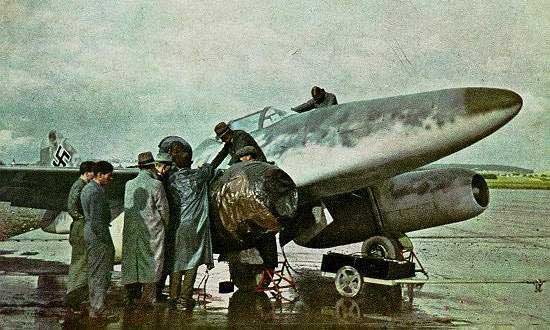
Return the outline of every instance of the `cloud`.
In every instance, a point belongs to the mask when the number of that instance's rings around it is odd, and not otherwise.
[[[244,1],[233,4],[222,1],[210,3],[170,1],[155,3],[144,1],[101,3],[85,1],[65,2],[49,1],[45,2],[6,2],[0,17],[0,76],[6,86],[0,89],[0,129],[11,130],[18,136],[31,136],[39,142],[51,128],[63,132],[75,146],[82,145],[90,157],[133,157],[137,152],[154,148],[163,135],[174,134],[182,135],[196,145],[204,138],[212,135],[212,128],[218,121],[229,120],[271,105],[288,109],[306,100],[312,85],[319,85],[337,94],[339,101],[344,102],[468,85],[501,87],[528,92],[535,97],[544,96],[550,86],[550,79],[544,74],[548,68],[547,18],[537,2],[514,2],[504,6],[498,1],[485,1],[480,3],[416,2],[347,3],[337,2],[263,3]],[[18,157],[30,157],[21,151]],[[532,133],[516,132],[521,136]]]
[[[26,136],[14,137],[13,131],[7,130],[0,130],[0,160],[7,161],[9,157],[17,153],[17,150],[22,148],[26,149],[27,146],[36,143],[32,136]]]
[[[548,156],[550,152],[550,97],[539,97],[524,93],[520,93],[524,100],[523,108],[514,119],[495,133],[470,147],[456,153],[439,161],[443,163],[475,163],[498,164],[521,166],[533,169],[550,169],[550,160]]]

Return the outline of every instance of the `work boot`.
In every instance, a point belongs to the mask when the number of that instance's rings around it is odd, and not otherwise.
[[[165,303],[168,302],[169,298],[169,296],[163,293],[159,293],[161,294],[157,294],[156,297],[157,302],[161,303]]]
[[[141,298],[139,302],[141,306],[146,307],[152,307],[157,304],[156,297],[156,283],[148,283],[143,285],[143,290]]]
[[[117,322],[118,320],[118,315],[115,314],[111,314],[106,312],[96,313],[91,312],[89,316],[89,321],[92,323],[100,323],[98,324],[105,323],[110,323]]]
[[[184,298],[180,297],[177,301],[177,306],[179,309],[183,309],[185,311],[189,312],[193,311],[194,308],[196,304],[196,301],[192,298]]]

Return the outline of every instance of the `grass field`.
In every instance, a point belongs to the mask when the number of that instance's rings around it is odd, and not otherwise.
[[[7,203],[0,203],[0,241],[15,235],[23,233],[38,227],[41,217],[44,212],[43,210],[39,210],[27,208],[12,207]]]
[[[550,180],[546,179],[537,178],[529,177],[522,177],[518,176],[510,177],[498,176],[497,179],[486,179],[489,188],[498,189],[537,189],[550,190]]]

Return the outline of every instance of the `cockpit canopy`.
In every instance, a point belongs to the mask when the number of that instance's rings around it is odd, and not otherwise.
[[[296,114],[293,112],[277,109],[273,107],[269,106],[261,110],[243,117],[233,120],[229,121],[228,124],[233,130],[243,130],[250,133],[270,126],[284,118]]]
[[[263,109],[240,118],[229,121],[228,124],[233,130],[243,130],[249,133],[253,133],[266,128],[285,118],[296,114],[295,112],[291,111],[280,110],[270,106]],[[209,161],[221,148],[222,141],[213,137],[211,137],[202,142],[196,149],[194,165],[200,165]]]

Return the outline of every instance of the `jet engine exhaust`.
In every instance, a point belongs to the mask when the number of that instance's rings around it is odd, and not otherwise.
[[[472,177],[472,190],[473,196],[476,202],[482,207],[487,207],[489,203],[489,189],[485,180],[481,175],[477,174]]]

